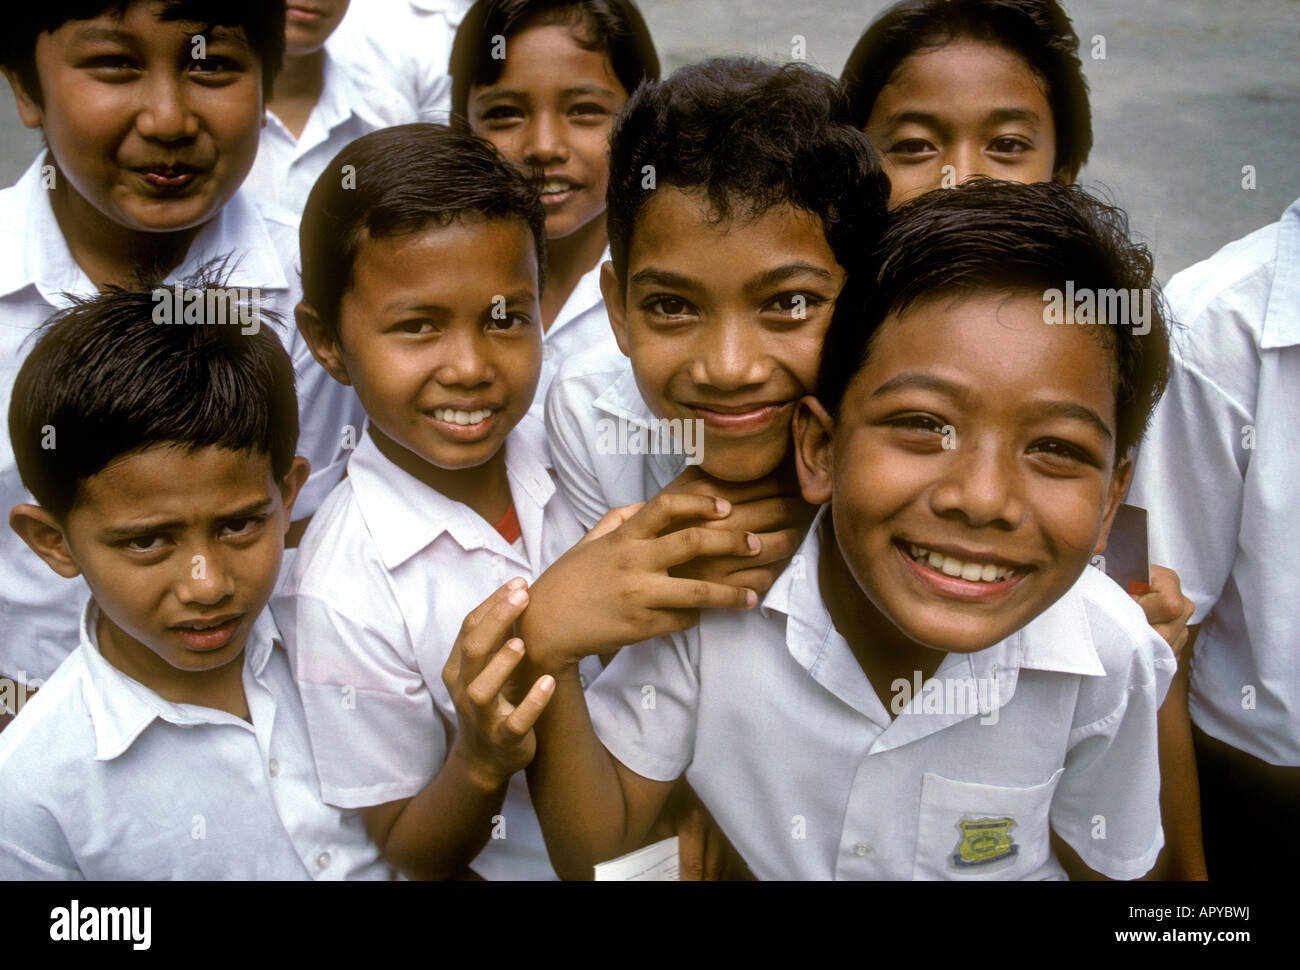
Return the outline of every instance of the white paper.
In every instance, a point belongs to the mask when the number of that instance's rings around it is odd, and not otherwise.
[[[679,841],[677,836],[673,836],[612,860],[597,864],[595,868],[595,881],[680,881],[679,870]]]

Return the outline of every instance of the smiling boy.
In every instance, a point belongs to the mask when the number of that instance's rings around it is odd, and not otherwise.
[[[824,506],[799,552],[754,612],[705,614],[697,630],[625,648],[583,699],[562,647],[533,660],[556,679],[555,695],[537,725],[539,752],[528,774],[553,861],[565,876],[587,877],[593,863],[636,846],[678,777],[684,776],[759,878],[1059,878],[1064,875],[1136,878],[1152,868],[1162,844],[1155,716],[1174,669],[1173,656],[1123,590],[1086,564],[1104,540],[1130,472],[1129,457],[1163,385],[1168,354],[1162,319],[1138,339],[1118,320],[1101,329],[1044,325],[1042,293],[1068,278],[1088,287],[1151,286],[1149,255],[1131,245],[1118,212],[1064,186],[973,183],[906,205],[882,241],[874,271],[851,279],[837,304],[816,389],[794,414],[795,456],[804,497]],[[973,703],[930,705],[917,696],[894,702],[918,680]]]
[[[302,445],[313,471],[294,509],[300,519],[307,516],[341,474],[345,426],[361,424],[355,398],[331,383],[288,322],[296,285],[294,228],[263,211],[239,189],[255,157],[265,100],[280,62],[284,41],[284,3],[136,0],[129,2],[28,4],[12,12],[0,57],[23,123],[41,130],[47,146],[17,184],[0,193],[0,222],[19,228],[0,267],[0,402],[7,407],[14,376],[31,344],[30,335],[72,294],[86,298],[108,283],[126,285],[144,277],[169,286],[213,258],[230,257],[224,285],[255,293],[261,307],[280,313],[266,318],[291,354],[303,408]],[[0,672],[35,687],[78,644],[73,584],[55,580],[16,535],[0,541]],[[0,443],[0,498],[7,507],[27,500],[6,440]]]
[[[276,585],[293,504],[309,472],[296,454],[297,412],[291,361],[273,335],[230,328],[156,326],[150,290],[115,290],[64,312],[43,334],[18,374],[8,424],[24,481],[41,504],[16,504],[8,519],[15,533],[59,576],[84,576],[92,598],[80,600],[79,645],[0,737],[0,874],[6,879],[383,879],[388,875],[356,814],[341,813],[321,802],[301,701],[266,603]]]

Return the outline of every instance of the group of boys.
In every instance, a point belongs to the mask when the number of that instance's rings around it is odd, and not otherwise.
[[[833,81],[805,67],[716,59],[638,88],[620,114],[610,143],[609,249],[600,282],[615,342],[565,360],[537,417],[547,242],[537,185],[473,134],[427,122],[375,128],[334,155],[304,199],[299,234],[242,190],[284,37],[264,3],[223,4],[220,15],[195,3],[128,3],[113,17],[32,20],[3,53],[24,119],[41,125],[49,150],[0,201],[30,244],[0,299],[7,443],[2,673],[37,689],[0,737],[0,871],[10,878],[590,878],[594,864],[642,846],[685,788],[758,878],[1139,878],[1155,869],[1163,844],[1156,717],[1178,662],[1126,591],[1092,568],[1132,474],[1131,457],[1168,377],[1168,329],[1158,303],[1148,326],[1045,326],[1043,294],[1071,280],[1077,291],[1151,290],[1151,258],[1129,240],[1123,214],[1066,185],[972,181],[885,212],[888,184]],[[697,429],[698,452],[618,453],[608,445],[667,427]],[[214,294],[185,326],[159,326],[157,307],[178,286]],[[250,304],[262,326],[219,326],[202,314],[246,319]],[[201,35],[205,69],[189,69]]]

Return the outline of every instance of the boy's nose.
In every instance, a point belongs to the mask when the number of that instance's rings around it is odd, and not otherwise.
[[[1025,512],[1020,489],[1019,463],[1012,449],[1001,448],[994,442],[963,441],[961,432],[953,429],[951,456],[943,477],[931,494],[931,507],[939,516],[956,516],[972,527],[1008,530],[1018,527],[1023,520]]]
[[[496,374],[485,345],[486,339],[481,333],[467,334],[448,334],[441,348],[441,359],[435,375],[441,385],[468,388],[477,387],[491,382]]]
[[[188,560],[181,563],[182,573],[175,587],[175,596],[183,605],[214,606],[231,596],[235,592],[233,575],[224,565],[220,556],[206,548],[194,550]]]
[[[724,391],[734,391],[746,387],[765,383],[770,375],[770,366],[756,339],[755,328],[752,322],[733,319],[719,321],[712,326],[708,338],[702,341],[692,365],[691,376],[696,384]]]
[[[973,177],[992,174],[987,159],[976,143],[962,143],[953,149],[948,155],[947,164],[952,166],[952,184],[960,185]],[[945,186],[951,183],[944,182]]]
[[[567,144],[560,119],[548,112],[539,112],[533,116],[526,130],[524,149],[524,162],[530,166],[544,169],[549,165],[566,161],[568,157]]]
[[[158,141],[171,142],[193,138],[198,135],[199,127],[198,117],[191,108],[186,89],[186,81],[177,77],[169,76],[155,79],[154,83],[140,86],[142,102],[136,117],[136,127],[142,136]]]

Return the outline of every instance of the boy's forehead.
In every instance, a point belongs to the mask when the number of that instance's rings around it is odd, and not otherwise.
[[[98,14],[85,19],[67,20],[51,33],[57,39],[80,43],[103,41],[132,42],[146,37],[155,38],[162,36],[183,38],[187,44],[192,36],[201,35],[210,43],[227,42],[248,45],[248,40],[242,27],[218,24],[208,20],[194,19],[184,16],[172,16],[169,12],[177,5],[156,0],[135,0],[119,9],[109,4]]]
[[[77,506],[109,518],[125,517],[144,520],[165,516],[193,520],[227,513],[233,508],[271,499],[273,476],[270,454],[255,450],[235,450],[219,446],[194,447],[181,443],[163,443],[122,455],[82,482],[78,491]]]

